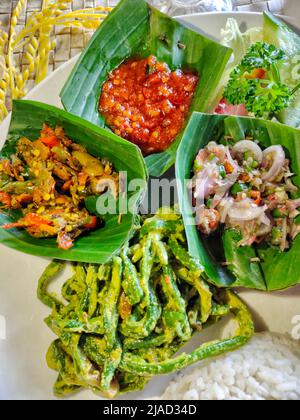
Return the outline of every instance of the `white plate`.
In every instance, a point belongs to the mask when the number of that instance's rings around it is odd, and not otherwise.
[[[0,272],[0,399],[54,399],[52,392],[52,387],[56,377],[56,373],[49,370],[45,362],[45,355],[49,345],[54,336],[43,323],[43,319],[49,314],[49,310],[40,303],[36,297],[37,281],[48,261],[44,259],[23,254],[0,245],[1,260]],[[295,315],[300,315],[300,286],[286,292],[270,294],[246,291],[241,293],[243,297],[253,310],[256,315],[258,329],[276,332],[291,332],[293,327],[292,320]],[[211,36],[217,38],[228,17],[236,17],[244,29],[261,25],[262,19],[261,14],[245,13],[219,13],[217,14],[203,14],[183,17],[182,19]],[[61,107],[59,93],[76,61],[75,57],[55,72],[30,93],[26,98],[43,102]],[[150,398],[161,393],[171,377],[161,377],[153,380],[142,393],[131,394],[126,398],[133,399]],[[221,333],[221,329],[219,325],[197,337],[194,341],[209,339]],[[9,123],[8,118],[0,127],[0,147],[5,140]],[[98,399],[89,391],[77,394],[71,399]],[[4,318],[6,322],[6,340],[2,340]],[[297,23],[292,20],[293,25]]]

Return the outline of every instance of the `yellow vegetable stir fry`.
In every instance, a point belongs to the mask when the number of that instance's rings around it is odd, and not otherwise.
[[[2,226],[3,229],[18,228],[26,229],[29,234],[36,238],[57,237],[58,247],[68,251],[73,245],[74,239],[87,230],[98,228],[100,222],[96,217],[90,214],[84,206],[85,198],[92,195],[100,195],[109,188],[117,198],[118,193],[119,175],[114,171],[111,163],[104,159],[100,160],[90,155],[84,147],[71,141],[60,126],[53,129],[44,124],[39,140],[33,141],[23,137],[18,141],[16,152],[10,159],[3,159],[0,163],[0,201],[2,208],[14,210],[19,209],[22,213],[22,217],[14,223]]]
[[[47,355],[48,366],[59,373],[54,389],[56,395],[65,396],[85,387],[111,398],[130,391],[141,390],[154,375],[166,374],[177,371],[197,361],[235,349],[243,345],[251,338],[254,328],[250,313],[234,293],[228,290],[218,290],[205,280],[202,266],[188,254],[183,223],[179,215],[159,212],[156,216],[145,220],[141,228],[137,230],[130,242],[108,263],[102,266],[74,264],[72,277],[63,285],[61,300],[47,291],[48,285],[60,272],[65,263],[53,261],[40,279],[38,293],[39,299],[53,310],[45,322],[58,337],[51,345]],[[189,354],[174,355],[192,338],[193,334],[229,315],[233,315],[238,324],[238,330],[235,337],[204,344]]]

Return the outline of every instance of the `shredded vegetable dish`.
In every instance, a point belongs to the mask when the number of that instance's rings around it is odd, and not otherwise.
[[[290,163],[282,146],[274,145],[264,150],[252,139],[246,139],[231,146],[222,145],[212,142],[199,152],[194,164],[195,175],[192,182],[193,194],[197,210],[197,227],[204,235],[210,235],[222,226],[239,230],[242,234],[242,239],[239,245],[244,246],[265,241],[270,245],[279,247],[283,251],[289,248],[291,243],[300,231],[300,225],[296,223],[295,218],[299,215],[300,199],[292,199],[293,194],[297,193],[298,189],[292,183],[293,174],[290,169]]]
[[[105,118],[107,123],[116,134],[138,145],[145,155],[166,150],[175,139],[183,128],[196,88],[199,79],[197,75],[179,70],[172,72],[167,64],[158,62],[154,55],[141,60],[130,59],[124,63],[110,74],[102,89],[99,106],[99,111]]]
[[[127,392],[141,390],[152,377],[177,371],[195,362],[233,350],[245,344],[253,336],[254,326],[249,310],[232,291],[220,290],[208,283],[200,263],[188,254],[183,222],[180,216],[171,213],[159,212],[156,216],[146,219],[128,244],[108,263],[102,266],[74,264],[72,277],[63,285],[61,300],[48,291],[48,286],[64,268],[64,263],[55,261],[46,269],[39,282],[38,295],[42,302],[52,309],[52,314],[46,319],[46,323],[58,337],[51,345],[47,355],[48,366],[59,373],[54,388],[55,394],[62,397],[86,387],[111,398]],[[229,315],[233,316],[238,325],[236,335],[204,344],[188,354],[175,355],[191,338],[193,334]]]
[[[117,196],[119,175],[114,171],[111,163],[104,159],[100,160],[90,155],[85,148],[71,141],[60,127],[53,129],[44,124],[39,140],[33,141],[23,137],[18,141],[15,154],[9,159],[2,159],[0,163],[0,200],[3,209],[20,210],[22,217],[14,223],[2,226],[3,229],[20,228],[25,229],[32,236],[36,238],[57,237],[58,247],[67,250],[73,246],[74,239],[84,232],[99,227],[101,222],[97,217],[90,214],[84,206],[85,198],[92,195],[99,195],[109,189]]]

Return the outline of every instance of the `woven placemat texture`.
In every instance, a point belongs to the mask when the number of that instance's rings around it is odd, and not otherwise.
[[[75,55],[81,52],[83,48],[89,40],[92,33],[88,31],[77,28],[68,28],[62,29],[61,27],[55,30],[55,41],[56,46],[50,57],[49,68],[50,73]],[[17,2],[16,0],[0,0],[0,28],[5,30],[7,32],[9,29],[10,21],[12,12]],[[42,10],[43,0],[26,0],[24,11],[21,16],[18,23],[17,32],[21,30],[31,14],[34,12]],[[70,9],[75,10],[99,6],[105,6],[114,7],[118,2],[118,0],[73,0]],[[27,63],[22,61],[22,52],[16,54],[16,63],[20,63],[22,67]]]

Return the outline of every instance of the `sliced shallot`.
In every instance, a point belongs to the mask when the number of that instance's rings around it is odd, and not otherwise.
[[[286,159],[284,150],[281,146],[277,145],[268,148],[264,150],[263,155],[263,162],[267,161],[268,158],[271,154],[273,161],[272,165],[268,172],[264,173],[262,176],[263,181],[271,181],[275,179],[279,174],[283,168]]]
[[[267,206],[258,207],[248,206],[243,207],[239,206],[235,205],[231,207],[228,213],[228,217],[233,220],[240,221],[249,221],[254,220],[261,217],[265,212],[268,209]]]
[[[229,198],[225,198],[221,201],[219,207],[218,205],[218,210],[220,214],[221,218],[221,223],[225,223],[230,209],[233,205],[234,203],[234,199],[231,197],[227,197]]]
[[[248,140],[242,140],[234,145],[233,150],[238,153],[244,153],[249,152],[251,153],[253,158],[260,164],[262,163],[263,159],[263,153],[261,149],[258,144],[257,145],[254,141]]]

